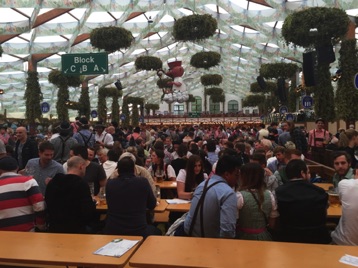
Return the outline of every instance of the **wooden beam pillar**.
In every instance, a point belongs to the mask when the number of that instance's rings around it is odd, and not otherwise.
[[[357,26],[354,22],[350,21],[348,26],[348,30],[346,35],[346,39],[350,40],[351,39],[355,39],[355,30]]]
[[[35,57],[31,56],[30,56],[28,60],[28,71],[37,71],[37,62],[38,62]]]

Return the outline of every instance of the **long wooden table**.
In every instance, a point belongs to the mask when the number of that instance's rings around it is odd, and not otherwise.
[[[167,203],[165,200],[160,200],[159,205],[157,202],[157,206],[156,206],[153,211],[156,212],[163,212],[165,211],[168,204]],[[106,212],[108,209],[108,205],[106,204],[99,204],[96,206],[96,210],[102,212]]]
[[[128,261],[129,258],[139,246],[140,242],[119,258],[114,257],[102,256],[93,254],[93,252],[115,239],[120,238],[131,240],[137,240],[142,241],[142,237],[138,236],[89,235],[71,234],[38,233],[30,232],[18,232],[0,231],[0,263],[15,263],[18,265],[28,266],[36,264],[43,265],[81,266],[90,267],[101,267],[105,268],[120,267],[124,267]]]
[[[155,185],[157,185],[162,189],[177,189],[177,182],[175,181],[164,181],[160,182],[155,182]]]
[[[228,239],[214,239],[206,238],[150,236],[143,243],[140,247],[130,259],[129,264],[133,267],[153,268],[162,267],[170,268],[179,267],[196,267],[231,268],[235,267],[256,268],[262,267],[269,268],[302,268],[306,267],[325,268],[329,267],[334,268],[338,267],[347,268],[348,266],[339,262],[339,259],[346,254],[357,256],[357,247],[349,246],[324,245],[274,242],[251,241]]]

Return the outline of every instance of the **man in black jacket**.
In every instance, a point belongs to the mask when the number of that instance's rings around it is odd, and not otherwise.
[[[78,156],[72,156],[67,162],[67,175],[63,174],[58,174],[48,183],[45,195],[45,199],[47,206],[49,229],[50,232],[63,233],[87,233],[91,232],[89,227],[95,218],[96,207],[94,202],[92,199],[89,186],[83,179],[86,171],[86,161],[82,158]]]
[[[26,128],[24,127],[18,127],[16,130],[16,134],[17,140],[15,148],[14,156],[17,161],[18,161],[19,169],[20,170],[24,169],[29,159],[36,158],[38,157],[38,147],[37,142],[33,139],[29,137],[28,137]]]

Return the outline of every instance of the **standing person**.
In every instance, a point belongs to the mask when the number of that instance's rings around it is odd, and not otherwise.
[[[69,155],[70,149],[73,145],[77,144],[77,140],[72,137],[72,128],[69,122],[65,121],[61,123],[61,124],[58,128],[59,134],[60,135],[56,138],[49,141],[54,145],[55,150],[54,151],[54,157],[53,159],[61,164],[65,163],[69,158]]]
[[[237,192],[239,213],[237,233],[236,237],[240,239],[251,240],[263,240],[270,241],[273,239],[267,229],[268,225],[272,229],[274,229],[276,219],[278,216],[276,201],[273,195],[266,187],[264,180],[264,170],[258,163],[249,163],[242,166],[240,170],[240,180],[239,191]]]
[[[47,141],[40,143],[39,148],[39,158],[34,158],[29,160],[23,172],[26,175],[32,175],[37,182],[43,195],[45,195],[46,186],[50,179],[52,179],[56,174],[61,173],[65,173],[62,165],[57,162],[53,160],[54,152],[54,148],[53,144]]]
[[[28,137],[26,128],[24,127],[18,127],[16,130],[16,135],[17,139],[15,147],[14,158],[18,161],[19,169],[22,170],[27,164],[27,163],[30,159],[38,157],[38,146],[35,140],[29,137]]]
[[[200,137],[198,138],[203,138],[204,134],[204,132],[199,128],[199,124],[198,126],[197,124],[193,126],[194,130],[194,139]]]
[[[289,181],[276,189],[276,194],[278,209],[280,216],[280,227],[277,240],[285,242],[311,243],[324,244],[330,243],[331,239],[326,226],[326,221],[328,202],[328,194],[321,188],[309,182],[310,176],[309,170],[304,161],[295,159],[288,162],[286,169],[286,174]]]
[[[265,124],[262,123],[258,125],[259,129],[259,130],[256,135],[256,139],[258,140],[262,140],[264,138],[268,138],[269,134],[269,132],[266,128]]]
[[[18,169],[18,164],[14,158],[8,156],[0,159],[0,231],[35,231],[36,227],[42,231],[45,227],[45,203],[37,182],[30,176],[23,176],[16,173]]]
[[[114,143],[113,138],[113,136],[105,131],[105,127],[106,128],[103,124],[98,124],[94,126],[95,130],[95,138],[96,144],[98,144],[104,147],[108,148],[112,148]]]
[[[325,121],[321,118],[320,118],[315,121],[316,125],[316,128],[310,131],[309,132],[308,145],[311,152],[311,156],[313,161],[324,164],[325,158],[325,146],[329,143],[330,139],[330,134],[328,131],[324,129]]]
[[[123,157],[118,163],[119,176],[116,178],[108,180],[106,188],[106,194],[108,209],[106,223],[104,230],[104,234],[129,235],[133,235],[146,237],[150,235],[161,235],[161,231],[155,227],[147,224],[146,217],[146,209],[152,210],[155,208],[157,201],[147,180],[142,177],[137,177],[134,175],[135,165],[133,161],[130,157]]]
[[[88,121],[85,117],[83,117],[79,119],[77,123],[79,127],[79,131],[72,136],[77,140],[78,144],[85,146],[86,148],[91,147],[95,148],[94,147],[95,143],[95,137],[93,133],[89,130],[89,126]]]
[[[89,233],[89,227],[95,218],[96,206],[92,199],[88,184],[83,180],[86,170],[86,161],[82,158],[78,156],[72,156],[67,162],[68,174],[57,174],[47,185],[45,197],[47,208],[49,231],[57,233]]]
[[[184,222],[184,232],[190,236],[199,237],[224,238],[234,238],[235,234],[237,215],[237,197],[232,187],[236,186],[238,178],[240,164],[236,157],[226,155],[219,159],[216,169],[216,174],[209,179],[200,183],[196,188],[192,200],[192,204],[189,212]]]
[[[358,179],[356,178],[352,180],[343,180],[339,182],[338,187],[338,192],[340,200],[342,204],[342,215],[336,228],[331,234],[332,239],[335,244],[342,245],[347,245],[358,246],[358,224],[357,226],[358,218]]]

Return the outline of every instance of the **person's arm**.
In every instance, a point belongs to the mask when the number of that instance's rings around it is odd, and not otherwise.
[[[234,238],[236,233],[236,223],[238,216],[238,209],[237,198],[235,192],[232,191],[228,196],[224,197],[223,198],[223,203],[221,204],[220,213],[220,237],[223,238]]]
[[[185,192],[185,183],[181,182],[178,181],[177,184],[177,188],[178,198],[182,199],[191,200],[193,196],[193,192]]]
[[[28,199],[32,205],[33,210],[35,214],[35,224],[38,229],[43,230],[45,229],[45,203],[43,195],[42,195],[39,187],[35,179],[30,179],[26,184],[26,190],[28,198]]]
[[[167,172],[168,180],[173,181],[177,180],[176,179],[176,176],[174,168],[170,165],[168,165],[167,168]]]
[[[276,220],[279,216],[276,200],[272,192],[270,192],[271,204],[272,209],[271,210],[268,221],[268,224],[271,229],[275,229],[276,227]]]

